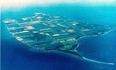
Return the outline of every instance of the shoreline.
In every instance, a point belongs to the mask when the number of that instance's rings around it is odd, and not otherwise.
[[[83,36],[77,39],[77,41],[84,39],[82,38],[94,37],[107,35],[109,33],[115,30],[116,28],[115,26],[114,28],[101,35],[95,35]],[[79,47],[79,46],[78,45],[78,47]]]

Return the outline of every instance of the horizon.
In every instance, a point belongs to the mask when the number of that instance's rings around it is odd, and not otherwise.
[[[17,7],[22,7],[30,5],[35,5],[39,6],[37,5],[42,6],[47,6],[57,4],[75,4],[80,5],[93,6],[101,6],[99,5],[110,6],[111,5],[116,6],[116,1],[114,0],[72,0],[74,1],[69,0],[65,1],[66,0],[49,0],[51,1],[45,0],[27,0],[29,1],[25,0],[10,0],[4,1],[6,0],[1,0],[1,7],[4,8]]]

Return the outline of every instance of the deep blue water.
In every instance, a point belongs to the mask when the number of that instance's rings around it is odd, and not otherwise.
[[[4,23],[2,23],[1,26],[2,35],[1,36],[1,46],[2,66],[2,70],[116,70],[116,66],[114,64],[114,66],[99,64],[94,63],[86,61],[72,55],[70,55],[62,53],[63,54],[56,52],[58,53],[53,52],[47,53],[43,52],[39,52],[33,51],[24,44],[23,44],[12,37],[6,27]],[[110,25],[116,25],[116,7],[112,6],[89,6],[71,5],[53,5],[51,6],[30,6],[22,8],[18,9],[20,8],[14,9],[16,8],[8,9],[9,10],[2,9],[2,19],[15,19],[33,15],[36,12],[40,12],[49,14],[53,15],[64,16],[68,18],[76,20],[82,22],[93,23],[97,24]],[[78,49],[77,50],[84,56],[88,58],[96,60],[100,60],[108,62],[112,62],[116,64],[116,55],[115,57],[116,49],[116,29],[114,30],[108,34],[103,36],[93,37],[88,37],[83,39],[79,41],[80,45]]]

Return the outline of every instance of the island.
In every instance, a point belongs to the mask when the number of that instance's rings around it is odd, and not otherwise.
[[[92,24],[81,22],[79,22],[75,20],[71,20],[67,18],[59,16],[53,16],[48,14],[40,13],[36,13],[32,16],[28,17],[24,17],[20,19],[14,20],[16,19],[6,19],[2,21],[6,24],[6,25],[8,29],[14,38],[15,38],[19,41],[33,48],[38,50],[49,51],[57,51],[64,52],[79,56],[80,57],[87,60],[99,63],[103,63],[104,62],[102,62],[90,60],[81,55],[76,49],[79,45],[78,40],[84,38],[84,37],[93,36],[100,36],[106,34],[111,31],[114,27],[110,26],[103,25],[97,24]],[[111,63],[104,63],[105,64],[113,64]]]

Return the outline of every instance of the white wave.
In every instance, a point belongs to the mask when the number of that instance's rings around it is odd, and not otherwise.
[[[94,60],[83,57],[83,59],[91,62],[97,63],[110,65],[114,65],[114,63],[105,62],[99,61]]]

